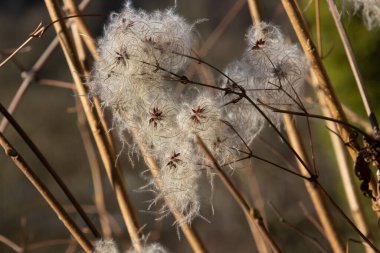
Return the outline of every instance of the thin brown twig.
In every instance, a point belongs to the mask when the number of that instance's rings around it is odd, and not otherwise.
[[[14,251],[18,253],[22,253],[22,247],[17,244],[10,239],[5,236],[0,234],[0,242],[12,249]]]
[[[37,73],[42,67],[45,63],[56,47],[59,45],[59,41],[58,37],[55,37],[35,63],[30,70],[24,73],[24,79],[18,89],[10,104],[7,109],[10,114],[13,114],[30,84],[33,80],[34,81]],[[0,126],[0,132],[5,132],[6,126],[7,128],[8,123],[6,119],[2,119]],[[78,7],[83,10],[89,4],[89,0],[83,0]]]
[[[65,89],[71,89],[69,90],[75,89],[75,85],[72,83],[58,80],[48,79],[38,79],[37,82],[39,84],[52,87],[64,88]]]
[[[269,245],[270,245],[275,252],[281,252],[281,250],[268,231],[264,224],[260,214],[258,210],[251,207],[248,203],[232,183],[222,169],[217,161],[203,141],[197,134],[196,137],[196,142],[204,154],[207,159],[211,162],[218,175],[223,183],[239,205],[243,211],[247,218],[248,222],[258,227]]]
[[[100,238],[100,235],[95,226],[84,211],[79,203],[64,182],[51,165],[46,158],[34,143],[22,128],[17,122],[7,111],[4,106],[0,102],[0,112],[10,123],[32,151],[43,165],[59,186],[66,196],[74,206],[78,213],[91,231],[96,238]]]
[[[303,212],[306,217],[310,222],[319,232],[322,235],[327,239],[326,235],[323,228],[317,220],[317,219],[313,217],[302,202],[300,202],[299,205]]]
[[[100,172],[100,168],[98,163],[95,149],[92,143],[89,131],[87,127],[86,122],[85,116],[83,110],[80,105],[77,99],[77,117],[78,129],[79,129],[91,170],[92,179],[94,191],[94,195],[95,203],[101,226],[103,238],[110,239],[112,235],[112,231],[104,198],[104,194]]]
[[[337,8],[333,0],[327,0],[329,7],[329,9],[334,21],[341,39],[347,57],[359,91],[368,117],[373,129],[374,135],[379,135],[379,127],[375,112],[371,102],[365,85],[364,84],[356,59],[355,55],[352,48],[351,43],[344,27],[340,19],[340,16]]]
[[[321,58],[323,54],[322,49],[322,40],[321,27],[320,10],[320,2],[319,0],[315,0],[315,15],[316,27],[317,43],[318,53]]]
[[[43,23],[39,23],[33,32],[29,34],[28,38],[16,49],[4,60],[0,63],[0,68],[5,64],[11,59],[21,50],[33,39],[37,37],[41,37],[45,30],[45,27],[41,24]]]
[[[218,40],[228,26],[246,3],[246,0],[236,0],[235,4],[231,7],[222,20],[207,39],[200,50],[199,51],[199,55],[200,57],[204,57],[206,55],[210,48],[212,48],[214,45]]]
[[[293,230],[306,239],[316,246],[321,252],[327,253],[327,251],[325,250],[317,239],[298,228],[294,225],[290,223],[281,215],[279,210],[274,206],[272,202],[269,201],[268,203],[278,218],[280,222],[284,224]]]
[[[85,252],[91,252],[92,246],[90,242],[81,231],[80,229],[74,222],[49,190],[36,174],[33,171],[25,161],[23,158],[14,148],[8,141],[0,131],[0,144],[4,150],[6,155],[8,156],[23,173],[33,185],[37,191],[38,191],[53,210],[58,216],[58,217],[81,246]]]
[[[109,179],[113,187],[127,228],[132,241],[133,247],[137,250],[142,250],[142,245],[140,239],[140,229],[134,209],[130,201],[125,185],[123,181],[121,172],[119,168],[115,166],[115,161],[114,156],[108,146],[108,141],[101,126],[98,125],[99,118],[96,112],[92,108],[91,103],[87,96],[87,92],[84,86],[82,78],[85,75],[83,70],[75,48],[70,39],[66,26],[61,17],[60,9],[57,1],[51,0],[45,0],[45,3],[52,20],[59,20],[59,22],[54,23],[54,27],[59,38],[60,42],[62,48],[77,89],[78,94],[97,145]]]

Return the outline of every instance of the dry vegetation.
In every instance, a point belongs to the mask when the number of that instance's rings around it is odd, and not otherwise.
[[[88,0],[78,3],[73,0],[45,0],[46,14],[51,20],[39,24],[22,42],[10,49],[2,49],[0,71],[6,72],[12,64],[22,73],[22,82],[16,91],[0,87],[0,112],[4,116],[0,124],[0,144],[5,152],[1,174],[5,206],[0,211],[11,218],[0,222],[0,252],[95,252],[99,253],[232,252],[380,252],[377,222],[380,214],[379,186],[380,140],[379,125],[349,39],[335,2],[327,0],[331,26],[335,25],[350,67],[343,71],[352,74],[368,118],[364,119],[342,104],[324,65],[325,57],[330,57],[323,49],[323,33],[320,16],[321,3],[316,0],[305,9],[316,14],[311,24],[307,23],[301,4],[293,0],[283,0],[279,3],[244,0],[229,1],[219,19],[207,32],[202,26],[215,21],[203,19],[196,8],[191,22],[181,15],[189,1],[167,4],[165,8],[151,11],[135,8],[133,2],[126,3],[111,15],[86,11]],[[343,10],[363,16],[363,29],[378,29],[380,17],[380,3],[376,0],[348,0]],[[28,92],[32,92],[51,119],[50,123],[38,122],[45,112],[40,110],[26,120],[15,115],[16,108],[28,106]],[[39,43],[44,49],[36,62],[25,68],[19,60]],[[55,48],[60,48],[64,55],[53,55],[59,63],[56,69],[42,72]],[[106,24],[98,40],[88,22],[106,18]],[[16,166],[31,184],[25,185],[15,178]],[[277,9],[277,14],[265,19],[265,8]],[[228,38],[224,34],[231,25],[240,28]],[[32,133],[33,125],[44,129],[38,134]],[[47,108],[61,99],[61,108]],[[211,9],[220,2],[203,3]],[[272,25],[280,20],[288,25]],[[43,204],[41,196],[56,216]],[[70,115],[66,122],[63,114]],[[60,134],[68,129],[67,136]]]

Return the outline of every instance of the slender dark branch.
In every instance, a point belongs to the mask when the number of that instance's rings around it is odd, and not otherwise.
[[[286,110],[284,110],[268,106],[267,106],[275,112],[289,114],[299,116],[307,116],[305,117],[320,119],[334,122],[348,127],[360,133],[364,136],[371,140],[373,140],[373,137],[372,137],[365,132],[359,128],[346,122],[336,119],[328,117],[322,115],[312,114],[305,112],[297,112]]]
[[[4,106],[0,102],[0,111],[26,143],[28,146],[44,166],[71,202],[79,214],[85,222],[93,234],[97,238],[101,238],[100,234],[96,228],[82,208],[78,201],[75,198],[66,185],[53,168],[41,152],[22,128],[17,122],[9,113]]]
[[[316,246],[321,252],[327,253],[327,252],[318,241],[316,238],[310,235],[309,235],[300,229],[290,223],[283,217],[281,215],[279,211],[274,205],[271,201],[268,201],[268,205],[272,208],[273,212],[275,213],[278,218],[280,222],[284,224],[293,230],[306,239]]]
[[[344,212],[339,206],[329,193],[326,190],[317,180],[315,183],[315,184],[324,194],[329,200],[335,208],[343,217],[349,224],[359,235],[375,252],[380,253],[380,250],[363,234],[351,220]]]
[[[286,139],[280,131],[275,125],[256,103],[247,95],[246,94],[242,94],[244,98],[250,102],[256,109],[265,119],[271,126],[274,130],[280,137],[292,152],[304,167],[311,177],[315,176],[307,165],[299,155],[294,149],[287,139]]]
[[[231,78],[218,68],[207,62],[199,58],[184,54],[178,52],[172,51],[173,54],[175,54],[191,59],[203,64],[204,64],[213,69],[225,77],[234,84],[238,85],[237,84],[234,80],[231,79]]]

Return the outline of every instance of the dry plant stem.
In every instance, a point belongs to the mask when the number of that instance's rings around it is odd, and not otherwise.
[[[78,242],[82,248],[86,252],[91,252],[92,248],[92,245],[81,231],[79,227],[77,226],[59,203],[45,185],[32,170],[21,156],[6,139],[0,131],[0,144],[4,150],[6,155],[9,157],[24,174],[42,196],[49,205],[57,215],[72,235]]]
[[[333,118],[347,122],[347,120],[340,103],[331,84],[330,80],[320,58],[313,42],[303,21],[302,15],[297,8],[294,0],[281,0],[285,10],[289,18],[299,40],[305,54],[311,64],[311,68],[317,79],[320,88],[325,96],[326,104]],[[350,132],[348,127],[337,123],[337,128],[343,140],[347,141],[349,138]],[[347,148],[353,160],[355,161],[359,147],[358,143],[354,142],[352,147],[355,149]],[[370,187],[376,197],[377,195],[376,183],[372,174],[372,179],[370,183]]]
[[[35,78],[36,73],[43,65],[47,59],[54,50],[59,43],[59,42],[58,38],[55,38],[49,45],[33,66],[27,73],[26,71],[26,75],[24,79],[16,93],[9,106],[8,105],[8,110],[10,114],[13,114],[22,97],[29,85]],[[4,132],[8,124],[8,122],[5,118],[1,120],[0,127],[0,132]]]
[[[61,88],[68,89],[72,90],[75,89],[75,85],[72,83],[58,80],[46,79],[40,79],[36,81],[38,84],[48,86]]]
[[[134,247],[137,251],[142,249],[142,245],[140,241],[139,228],[135,212],[127,194],[126,188],[123,181],[121,172],[118,167],[115,167],[115,162],[111,151],[108,146],[108,141],[98,123],[99,119],[97,114],[92,108],[85,89],[81,76],[84,76],[84,73],[80,66],[80,63],[76,52],[68,34],[65,24],[61,20],[60,11],[57,1],[51,0],[44,0],[52,20],[60,20],[59,22],[54,23],[54,27],[57,33],[72,75],[77,89],[78,94],[97,145],[109,179],[114,189],[116,197],[118,202],[125,222]]]
[[[98,164],[96,152],[91,140],[91,137],[87,127],[85,116],[82,108],[79,104],[79,101],[77,101],[77,108],[78,126],[84,146],[89,163],[91,171],[94,190],[95,203],[99,217],[102,230],[102,235],[104,239],[111,239],[112,235],[112,231],[105,202],[99,164]]]
[[[75,198],[69,189],[47,160],[45,157],[29,137],[21,127],[10,114],[6,110],[0,102],[0,111],[4,116],[8,120],[22,138],[27,144],[28,146],[37,157],[42,164],[43,164],[45,168],[53,178],[70,201],[73,205],[78,213],[82,218],[96,239],[101,237],[101,236],[92,222],[84,211],[79,203]]]
[[[93,38],[87,25],[81,17],[78,17],[74,19],[75,24],[77,25],[80,32],[82,33],[81,36],[87,47],[93,56],[95,51],[96,53],[97,51],[97,47],[95,42]],[[81,12],[74,0],[64,0],[65,5],[68,9],[71,15],[81,15]]]
[[[344,104],[342,104],[343,110],[344,112],[350,120],[350,122],[357,124],[364,129],[369,136],[372,131],[372,128],[370,123],[368,123],[368,121],[359,115],[357,114]]]
[[[360,72],[358,66],[351,44],[345,29],[340,19],[340,16],[337,8],[333,0],[327,0],[331,14],[332,16],[338,31],[342,42],[352,71],[358,88],[365,108],[368,117],[373,129],[375,135],[379,134],[379,127],[373,107],[371,102],[365,85],[364,85],[362,77]]]
[[[249,182],[249,190],[251,203],[254,202],[256,207],[262,215],[263,221],[265,225],[266,218],[265,220],[264,206],[265,206],[262,194],[259,186],[258,181],[254,172],[255,170],[252,159],[248,159],[250,160],[246,162],[249,163],[249,168],[243,171],[243,177],[245,176]],[[256,226],[250,223],[249,224],[250,228],[254,238],[258,252],[263,253],[271,253],[271,247],[265,242],[265,238],[261,234],[260,229]]]
[[[22,253],[22,247],[21,247],[14,242],[8,238],[2,235],[0,235],[0,242],[12,249],[14,251],[20,253]]]
[[[210,48],[214,47],[213,46],[218,40],[228,26],[242,8],[245,4],[246,0],[237,0],[233,6],[230,9],[223,19],[218,25],[213,32],[208,38],[204,44],[199,52],[199,56],[202,57],[206,55]]]
[[[327,253],[327,252],[318,241],[316,238],[304,232],[300,229],[298,228],[294,225],[288,222],[285,218],[281,216],[280,211],[269,201],[268,203],[272,209],[274,211],[280,222],[287,226],[296,232],[307,240],[313,244],[322,252]]]
[[[34,33],[30,34],[28,39],[27,39],[13,52],[4,60],[0,63],[0,68],[11,59],[21,50],[33,39],[37,36],[35,36],[32,34]],[[35,32],[39,30],[41,28],[42,24],[39,24],[36,29]]]
[[[359,230],[367,237],[371,238],[370,233],[367,222],[365,219],[364,213],[360,204],[358,196],[358,193],[355,189],[352,175],[353,174],[349,172],[352,171],[352,167],[348,159],[344,144],[342,142],[333,132],[329,131],[330,138],[332,142],[341,178],[342,178],[343,185],[353,219]],[[319,102],[321,105],[322,112],[324,116],[330,117],[331,116],[329,112],[324,103],[324,95],[317,89],[316,89]],[[337,132],[336,126],[332,121],[326,121],[326,124],[332,131]],[[312,83],[313,87],[318,85],[313,74]],[[366,247],[365,248],[368,253],[373,252],[372,248]]]
[[[201,138],[196,134],[196,142],[203,152],[208,160],[211,162],[218,175],[223,183],[239,205],[241,207],[245,214],[249,223],[258,227],[262,235],[266,240],[267,242],[272,248],[274,252],[281,252],[281,250],[273,239],[269,232],[266,228],[262,219],[258,211],[250,206],[240,193],[232,183],[229,179],[216,160]]]
[[[252,20],[254,24],[259,24],[262,20],[262,16],[260,12],[260,10],[258,4],[256,0],[247,0],[248,2],[249,9],[252,19]]]
[[[59,41],[58,37],[55,37],[45,50],[43,53],[32,67],[26,74],[23,81],[20,86],[16,93],[7,109],[10,114],[13,114],[17,107],[22,97],[32,81],[36,78],[36,74],[42,67],[51,54],[58,45]],[[0,132],[5,132],[6,126],[7,128],[8,123],[6,119],[3,119],[0,124]],[[89,0],[83,0],[78,8],[83,9],[89,4]]]
[[[344,247],[342,242],[339,236],[335,223],[331,214],[329,210],[325,199],[323,195],[315,186],[314,182],[304,180],[305,185],[323,228],[326,234],[326,236],[334,252],[344,253]],[[302,143],[301,138],[291,116],[284,114],[283,118],[286,130],[290,141],[292,145],[296,151],[309,166],[310,164],[306,152]],[[306,176],[311,176],[308,171],[305,170],[303,165],[297,161],[299,165],[299,169],[302,174]]]
[[[320,21],[321,23],[320,16],[320,2],[319,0],[315,0],[315,13],[316,27],[317,41],[318,53],[321,58],[323,56],[322,47],[322,41],[321,26]]]
[[[65,5],[69,11],[73,15],[78,15],[78,17],[74,19],[74,21],[80,33],[80,37],[81,37],[95,60],[96,62],[99,58],[96,42],[91,35],[91,33],[87,25],[82,17],[80,17],[81,13],[80,8],[78,8],[74,0],[65,0]],[[93,99],[93,103],[98,115],[103,128],[103,130],[106,135],[109,148],[114,155],[116,153],[112,136],[108,130],[109,128],[107,123],[103,115],[99,98],[95,96],[91,99]],[[85,54],[85,51],[82,47],[79,51]],[[83,64],[85,64],[86,60],[83,60]],[[89,72],[86,67],[86,72]],[[85,75],[88,76],[88,73]]]

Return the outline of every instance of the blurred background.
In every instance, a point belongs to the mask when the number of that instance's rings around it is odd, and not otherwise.
[[[75,112],[75,95],[72,90],[42,85],[37,82],[32,82],[14,115],[16,119],[37,145],[66,183],[99,228],[99,223],[94,204],[94,193],[89,165],[77,124],[77,116]],[[316,238],[327,251],[331,252],[324,236],[312,225],[300,207],[300,202],[315,217],[315,213],[302,180],[261,162],[252,161],[253,166],[247,166],[230,174],[233,181],[252,205],[260,209],[272,235],[285,252],[320,252],[317,248],[288,226],[280,222],[268,204],[268,200],[273,203],[288,223]],[[0,234],[21,245],[56,239],[69,239],[70,235],[43,199],[7,156],[0,154]],[[242,211],[216,177],[213,198],[206,178],[201,187],[202,205],[201,214],[209,221],[199,218],[194,221],[193,226],[199,233],[209,252],[257,252]],[[158,241],[172,252],[192,252],[181,231],[179,238],[171,216],[158,222],[154,213],[145,211],[153,195],[136,191],[146,183],[141,174],[146,168],[144,162],[135,158],[133,167],[126,154],[122,154],[120,160],[129,192],[142,224],[146,225],[143,231],[149,233],[148,242]],[[321,12],[324,62],[341,101],[361,116],[366,117],[341,44],[327,9],[326,3],[322,1]],[[0,52],[4,56],[21,44],[40,22],[48,24],[50,19],[42,0],[0,0]],[[379,29],[367,31],[360,17],[344,15],[344,21],[353,45],[364,80],[378,113],[380,105],[379,71],[380,43]],[[252,22],[247,3],[242,3],[240,9],[207,54],[204,59],[222,70],[228,63],[239,58],[246,46],[244,34]],[[26,49],[0,69],[0,102],[7,107],[22,81],[22,73],[30,69],[55,35],[54,29],[50,29],[40,38],[34,39]],[[349,211],[325,123],[320,121],[313,121],[312,129],[314,138],[316,160],[321,176],[321,181],[347,214]],[[202,44],[218,26],[232,7],[243,1],[237,0],[177,0],[177,11],[191,23],[203,18],[208,19],[196,26]],[[271,129],[266,129],[252,145],[256,153],[284,165],[283,156],[292,164],[296,164],[291,155]],[[8,127],[4,134],[22,155],[69,211],[73,210],[68,201],[12,128]],[[101,170],[107,210],[112,217],[113,236],[121,248],[129,249],[129,239],[115,197],[103,170]],[[92,1],[84,12],[101,14],[105,17],[86,17],[94,36],[100,37],[109,12],[121,10],[124,1]],[[37,78],[72,82],[62,50],[58,47],[38,74]],[[283,32],[296,42],[293,31],[279,1],[259,1],[265,20],[280,26]],[[172,7],[174,1],[134,0],[134,6],[148,10]],[[379,245],[377,219],[371,210],[369,200],[359,193],[374,235]],[[300,3],[315,39],[314,5],[307,1]],[[334,212],[342,237],[346,240],[358,237],[341,217]],[[46,248],[29,250],[35,252],[65,252],[68,247],[67,240],[61,244]],[[319,107],[315,102],[313,93],[306,84],[305,95],[311,101],[307,106],[311,112],[319,113]],[[350,243],[350,252],[360,252],[363,248]],[[0,253],[15,252],[0,243]],[[301,129],[305,129],[303,119],[296,122]],[[73,216],[78,223],[84,225],[78,216]],[[355,182],[359,189],[359,182],[355,177]],[[213,215],[211,203],[216,211]],[[74,252],[81,252],[79,246]]]

